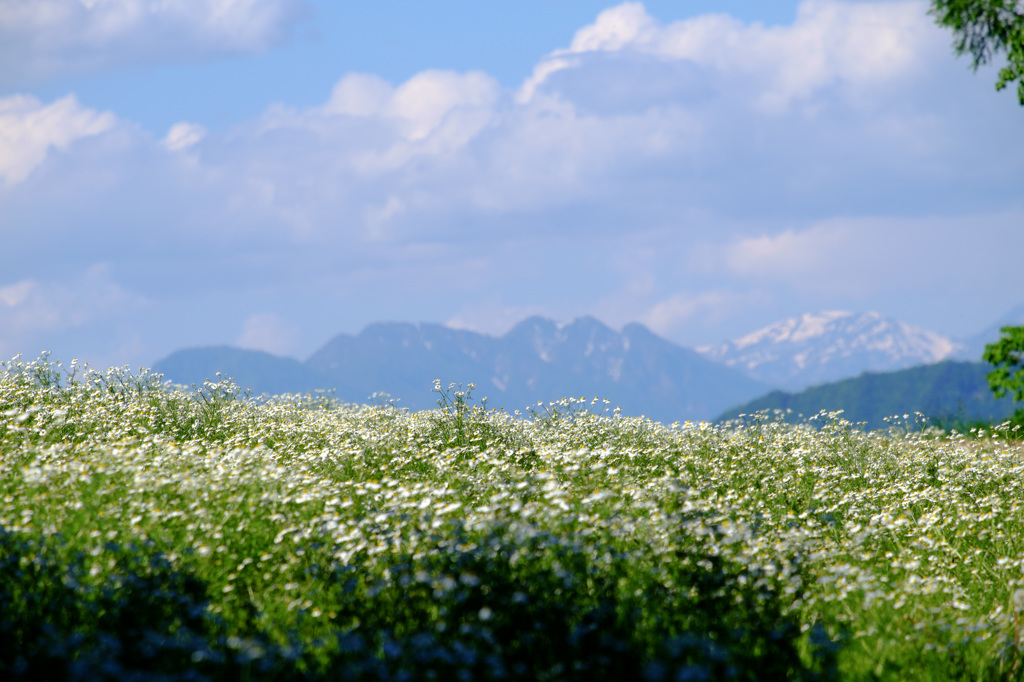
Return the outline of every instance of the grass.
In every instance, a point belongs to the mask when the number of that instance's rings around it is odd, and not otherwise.
[[[468,391],[439,388],[442,409],[409,414],[388,404],[355,407],[316,395],[250,399],[228,381],[188,390],[169,386],[150,373],[63,367],[44,358],[4,364],[0,376],[0,675],[7,679],[588,679],[786,679],[999,680],[1024,678],[1024,464],[1020,444],[997,429],[980,438],[895,424],[886,432],[864,432],[834,414],[818,416],[824,426],[788,425],[762,415],[741,424],[662,424],[610,414],[602,402],[570,399],[537,407],[527,419],[473,405]]]

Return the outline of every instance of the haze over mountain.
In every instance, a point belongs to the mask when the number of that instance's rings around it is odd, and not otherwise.
[[[750,377],[779,388],[793,390],[857,375],[865,371],[888,371],[945,360],[962,349],[961,345],[942,335],[872,312],[858,314],[842,311],[823,311],[786,319],[724,344],[703,347],[696,349],[708,358],[744,372]]]
[[[960,340],[961,350],[957,352],[956,357],[968,360],[976,361],[980,359],[987,344],[995,342],[1000,338],[1002,326],[1019,326],[1024,325],[1024,303],[1009,311],[994,322],[978,333],[964,338]]]
[[[186,385],[201,385],[206,380],[217,380],[219,374],[221,378],[230,378],[241,387],[250,389],[256,394],[306,393],[328,388],[331,383],[320,373],[296,359],[278,356],[262,351],[225,346],[218,346],[178,350],[157,362],[152,366],[153,371],[164,374],[166,379]]]
[[[437,395],[430,392],[435,378],[447,383],[477,383],[474,399],[489,398],[489,405],[513,410],[564,397],[607,398],[625,414],[644,415],[663,422],[709,419],[726,408],[767,392],[771,387],[659,337],[640,324],[629,324],[619,333],[591,317],[580,318],[564,325],[536,316],[523,321],[500,338],[433,324],[382,323],[371,325],[356,335],[338,334],[304,363],[255,351],[225,348],[204,348],[179,351],[156,363],[153,368],[178,383],[199,383],[220,371],[257,393],[298,392],[318,388],[335,389],[338,399],[363,403],[374,393],[387,393],[400,400],[399,405],[413,409],[435,408]]]

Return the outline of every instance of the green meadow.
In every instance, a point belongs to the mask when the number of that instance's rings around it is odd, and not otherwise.
[[[184,389],[150,373],[63,366],[43,358],[5,363],[0,372],[0,673],[2,679],[333,680],[864,680],[999,680],[1024,678],[1024,493],[1022,449],[1010,427],[966,435],[921,427],[913,419],[893,421],[887,430],[868,432],[830,413],[796,426],[763,414],[721,426],[626,418],[599,399],[566,399],[517,415],[478,406],[469,390],[438,385],[439,409],[409,413],[385,401],[357,407],[320,395],[250,398],[228,381]]]

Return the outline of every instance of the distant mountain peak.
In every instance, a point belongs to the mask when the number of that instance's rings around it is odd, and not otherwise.
[[[779,343],[788,341],[796,343],[821,336],[827,333],[835,321],[853,317],[854,313],[846,311],[825,311],[817,313],[806,313],[799,317],[789,318],[760,329],[732,342],[738,350],[768,341]],[[877,316],[877,313],[867,313],[866,316]]]
[[[858,374],[864,371],[890,371],[916,365],[938,362],[954,355],[960,348],[959,344],[937,333],[873,312],[857,313],[833,310],[807,314],[782,320],[727,343],[696,349],[707,357],[748,372],[752,377],[773,385],[794,389]]]
[[[561,322],[534,315],[521,321],[500,337],[430,324],[381,323],[369,326],[357,335],[339,334],[308,359],[305,365],[331,379],[341,395],[368,395],[367,391],[384,391],[403,398],[403,405],[415,408],[432,406],[436,397],[423,389],[433,380],[476,383],[493,405],[515,407],[567,396],[596,395],[613,400],[627,414],[641,414],[669,421],[708,418],[721,409],[764,392],[768,387],[739,372],[709,360],[694,351],[677,346],[635,323],[618,332],[595,317],[587,316]]]

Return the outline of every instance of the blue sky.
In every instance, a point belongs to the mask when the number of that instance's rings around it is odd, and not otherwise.
[[[616,327],[635,320],[686,346],[718,342],[790,315],[825,309],[873,310],[953,336],[970,335],[1024,300],[1024,133],[1024,113],[1011,92],[995,93],[992,68],[973,75],[919,2],[686,2],[604,3],[587,1],[306,3],[296,0],[186,0],[172,4],[135,0],[0,0],[0,356],[44,350],[98,364],[147,364],[180,347],[230,343],[303,358],[331,337],[381,320],[432,321],[498,334],[531,313],[565,320],[589,313]]]
[[[12,84],[29,83],[28,90],[47,100],[73,91],[99,108],[108,108],[158,134],[179,120],[199,120],[209,129],[226,129],[243,119],[258,116],[270,104],[281,101],[297,107],[317,106],[343,72],[370,72],[394,83],[403,82],[425,69],[484,70],[505,87],[514,88],[530,75],[539,57],[564,46],[577,29],[591,22],[610,3],[587,0],[527,0],[523,2],[420,1],[344,2],[272,3],[296,9],[283,40],[253,53],[227,54],[215,59],[190,57],[187,51],[173,57],[123,59],[115,67],[83,73],[68,72],[40,83],[11,78]],[[704,1],[644,3],[649,12],[667,21],[704,13],[726,11],[742,20],[777,24],[793,20],[796,2],[737,2],[722,4]]]

